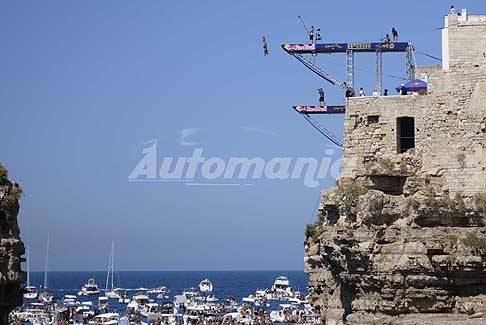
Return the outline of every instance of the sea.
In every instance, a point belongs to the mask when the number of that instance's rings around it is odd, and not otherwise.
[[[235,298],[241,305],[242,299],[260,289],[271,288],[277,276],[285,276],[289,279],[290,285],[306,296],[308,276],[302,271],[121,271],[114,274],[114,286],[126,289],[130,296],[135,294],[138,288],[154,288],[164,286],[170,289],[168,302],[172,301],[174,295],[181,294],[183,290],[193,287],[197,288],[202,279],[209,279],[213,284],[213,294],[220,300],[231,297]],[[105,289],[107,272],[48,272],[48,289],[53,293],[54,297],[62,299],[66,295],[76,295],[89,278],[93,278],[101,290]],[[44,272],[30,272],[30,284],[37,287],[40,293],[44,280]],[[79,302],[92,301],[95,307],[98,303],[98,297],[104,295],[102,290],[101,295],[91,296],[82,296],[78,297]],[[110,301],[110,307],[118,312],[122,312],[126,309],[124,305],[120,305],[115,301]],[[28,304],[29,300],[24,302]],[[165,301],[156,301],[162,303]]]

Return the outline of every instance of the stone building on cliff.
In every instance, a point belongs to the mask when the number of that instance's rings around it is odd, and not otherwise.
[[[417,77],[428,82],[428,94],[418,96],[356,97],[347,99],[345,118],[342,175],[335,188],[323,191],[318,220],[306,229],[305,268],[309,276],[310,301],[319,308],[324,324],[369,324],[417,322],[421,324],[464,322],[486,324],[486,16],[468,15],[464,9],[460,14],[452,13],[445,17],[445,25],[442,31],[442,66],[417,67]]]

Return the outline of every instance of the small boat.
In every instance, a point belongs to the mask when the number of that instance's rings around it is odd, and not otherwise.
[[[127,294],[125,289],[118,288],[113,291],[119,296],[118,302],[119,300],[119,304],[126,304],[130,303],[131,299],[130,298]]]
[[[38,294],[36,287],[30,285],[30,259],[29,246],[27,246],[27,283],[25,289],[24,287],[24,292],[23,297],[26,299],[33,299],[37,298]]]
[[[119,324],[120,319],[120,315],[117,313],[104,313],[96,316],[90,321],[89,320],[88,324],[94,324],[99,325],[97,324],[106,325],[114,325]]]
[[[138,295],[133,296],[131,300],[128,304],[126,310],[127,308],[127,312],[136,313],[138,313],[142,310],[145,305],[150,303],[150,300],[148,296],[142,293],[136,294]]]
[[[286,291],[289,286],[289,281],[287,277],[283,276],[278,276],[274,282],[272,289],[276,291]]]
[[[207,279],[205,279],[201,281],[199,285],[199,290],[202,292],[212,292],[213,290],[213,286],[212,282]]]
[[[159,294],[164,293],[164,294],[170,291],[164,286],[162,286],[160,287],[154,288],[147,291],[147,294]]]
[[[98,287],[93,278],[89,278],[88,281],[82,288],[78,293],[78,295],[82,296],[85,295],[96,295],[100,293],[100,291]]]
[[[282,304],[280,305],[281,309],[279,310],[275,310],[270,313],[270,320],[275,323],[285,323],[294,322],[295,318],[297,314],[298,310],[296,306],[291,304]]]
[[[108,297],[104,296],[100,296],[98,299],[98,310],[107,310],[109,306],[108,303]]]
[[[270,295],[267,295],[268,298],[274,300],[287,301],[285,300],[293,299],[293,303],[300,302],[300,292],[291,287],[288,278],[284,276],[280,276],[276,278],[276,279],[270,291]]]

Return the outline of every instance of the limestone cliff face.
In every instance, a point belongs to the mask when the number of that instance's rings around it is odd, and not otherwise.
[[[394,168],[389,171],[379,171],[382,166],[377,163],[376,169],[371,168],[372,175],[358,179],[340,179],[336,188],[324,192],[320,209],[321,213],[315,225],[308,225],[306,240],[306,271],[310,276],[309,285],[310,299],[315,305],[320,306],[323,319],[329,324],[339,324],[346,320],[352,324],[363,324],[377,322],[377,314],[388,316],[416,313],[461,313],[469,315],[486,312],[486,196],[479,194],[473,197],[456,196],[452,198],[444,191],[444,185],[440,179],[426,174],[416,174],[406,177],[398,170],[405,167],[404,160],[417,161],[412,155],[404,155],[405,159],[398,162],[386,162]]]
[[[25,280],[25,273],[21,271],[21,263],[24,252],[24,245],[20,239],[17,218],[19,210],[19,200],[22,192],[18,184],[9,180],[6,169],[0,164],[0,316],[2,324],[6,324],[6,319],[9,312],[14,308],[22,304],[22,296],[21,285]]]
[[[318,221],[306,229],[305,254],[305,267],[309,277],[310,301],[320,309],[323,322],[327,324],[443,324],[460,322],[470,324],[486,324],[486,121],[486,49],[477,45],[485,43],[486,16],[469,16],[465,14],[446,16],[447,67],[418,67],[418,74],[429,81],[428,94],[421,96],[396,96],[373,98],[350,98],[346,106],[342,177],[338,180],[336,188],[323,191]]]

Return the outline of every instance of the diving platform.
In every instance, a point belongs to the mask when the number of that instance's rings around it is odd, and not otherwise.
[[[304,114],[344,114],[345,112],[345,106],[293,106],[293,109],[299,113]]]
[[[373,90],[379,93],[382,93],[382,77],[383,73],[382,64],[383,60],[382,57],[384,53],[405,53],[406,58],[405,62],[406,68],[404,80],[411,80],[415,79],[415,66],[414,47],[412,43],[408,42],[350,42],[348,43],[282,44],[282,49],[301,63],[311,71],[326,81],[334,85],[347,90],[354,90],[355,78],[355,53],[374,53],[376,56],[376,77],[375,86]],[[327,128],[312,117],[311,115],[324,114],[341,114],[345,113],[345,106],[293,106],[293,109],[297,112],[325,137],[330,141],[339,147],[343,147],[343,140],[336,136]],[[316,58],[318,54],[344,54],[346,58],[346,80],[340,80],[324,69],[316,64]]]
[[[360,52],[368,52],[370,53],[378,51],[385,52],[407,52],[409,48],[410,44],[407,42],[365,42],[363,43],[335,43],[313,44],[283,44],[282,47],[286,52],[305,54],[330,53],[346,53],[347,51]]]
[[[354,89],[354,65],[355,61],[354,59],[355,53],[375,53],[376,57],[376,81],[374,90],[381,94],[382,90],[382,55],[385,53],[406,53],[406,80],[411,80],[415,79],[415,69],[414,46],[409,42],[359,42],[357,43],[350,43],[296,44],[282,44],[282,49],[295,58],[313,72],[328,82],[344,89]],[[347,80],[343,81],[336,78],[315,63],[315,56],[319,54],[346,54],[346,70]]]

